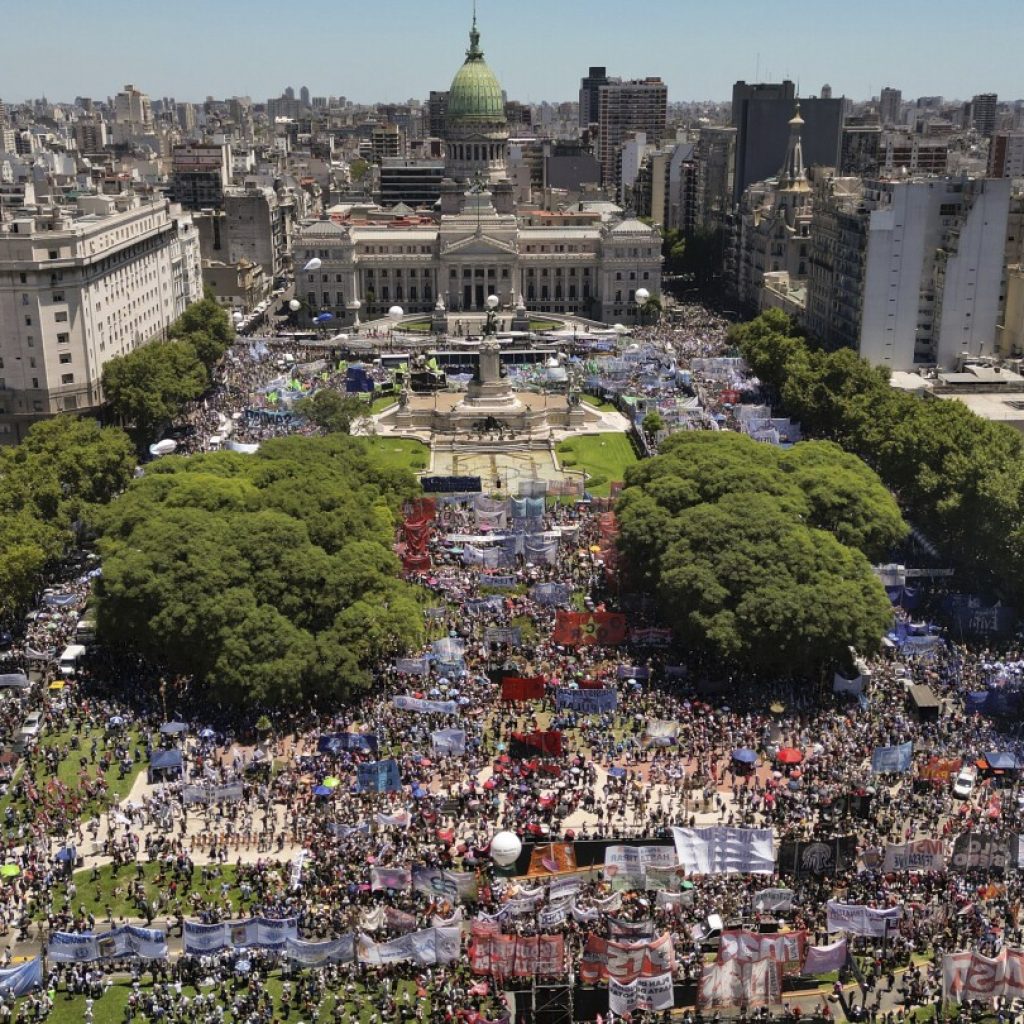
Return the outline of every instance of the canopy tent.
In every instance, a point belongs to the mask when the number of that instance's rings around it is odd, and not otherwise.
[[[150,784],[158,781],[162,781],[181,776],[183,769],[183,760],[181,750],[157,750],[152,753],[147,775],[148,780]]]
[[[1016,757],[1009,751],[992,751],[984,753],[984,760],[988,769],[994,771],[1016,771],[1020,766]]]
[[[25,674],[20,672],[0,674],[0,689],[26,689],[31,686],[31,682]]]
[[[187,732],[188,728],[186,724],[182,722],[168,722],[162,724],[160,728],[160,734],[169,736],[181,734]]]

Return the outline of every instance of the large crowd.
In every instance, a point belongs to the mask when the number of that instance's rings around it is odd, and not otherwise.
[[[856,1000],[835,983],[850,1017],[910,1018],[941,1001],[941,953],[965,948],[990,953],[1021,943],[1021,874],[1003,865],[962,870],[883,871],[886,845],[975,834],[1015,834],[1024,790],[1014,771],[982,779],[966,800],[953,797],[950,771],[925,779],[932,759],[970,763],[995,750],[1024,754],[1002,723],[967,711],[966,694],[983,684],[1019,685],[1022,652],[1014,643],[893,645],[862,670],[863,694],[834,693],[830,681],[721,679],[659,637],[651,608],[627,605],[634,640],[617,646],[558,645],[553,638],[559,611],[603,612],[624,607],[614,573],[600,555],[606,505],[549,501],[535,528],[560,538],[556,559],[529,562],[521,555],[494,572],[466,564],[464,538],[480,531],[480,506],[470,496],[437,502],[425,586],[432,645],[377,668],[373,687],[344,708],[281,711],[267,725],[241,713],[207,708],[188,685],[120,649],[93,647],[66,678],[54,663],[85,615],[97,567],[84,555],[55,575],[0,668],[30,673],[36,684],[0,704],[1,723],[10,737],[30,710],[43,713],[43,732],[0,760],[6,872],[0,871],[0,926],[10,965],[60,934],[100,933],[126,924],[164,931],[170,948],[167,959],[110,958],[88,963],[48,962],[40,990],[0,1003],[0,1021],[42,1020],[65,1000],[79,999],[90,1022],[120,993],[123,1020],[208,1022],[529,1020],[529,1000],[503,994],[529,984],[474,970],[467,944],[489,927],[519,938],[560,935],[562,961],[542,982],[558,986],[577,973],[591,937],[669,936],[672,982],[692,997],[717,938],[716,915],[726,927],[804,930],[809,944],[828,944],[827,901],[902,908],[897,928],[851,941],[859,974]],[[618,884],[599,856],[576,871],[536,864],[515,874],[495,864],[490,846],[497,832],[512,831],[532,850],[563,841],[581,852],[605,840],[670,842],[672,826],[772,829],[775,846],[852,837],[853,855],[821,872],[779,862],[776,874],[692,873],[659,889]],[[253,441],[294,430],[295,422],[249,417],[283,369],[251,339],[232,349],[214,394],[190,415],[182,447],[201,451],[215,432]],[[183,952],[188,927],[251,919],[293,920],[302,943],[324,943],[353,935],[371,953],[310,968],[278,948]],[[657,347],[679,366],[725,356],[724,320],[693,309],[674,324],[641,329],[632,344]],[[463,952],[452,961],[428,963],[371,952],[406,935],[453,927],[462,931]],[[802,998],[795,990],[751,1014],[832,1016],[841,1006],[825,986]],[[471,895],[387,879],[417,866],[471,881]],[[336,365],[308,359],[304,370],[286,371],[301,389],[344,386]],[[904,773],[872,773],[872,752],[911,742],[914,756]],[[598,713],[558,705],[557,693],[614,692],[614,705]],[[914,684],[925,684],[942,700],[937,720],[921,719],[906,700]],[[524,734],[559,733],[563,751],[524,756],[516,744]],[[360,787],[361,766],[392,759],[398,785]],[[543,691],[531,700],[502,700],[502,679],[540,679]],[[180,752],[182,769],[146,774],[155,754]],[[791,892],[784,909],[765,911],[758,894],[781,887]],[[544,584],[564,585],[567,602],[551,604]],[[444,730],[462,735],[456,750],[436,743]],[[575,877],[568,903],[552,883]],[[323,738],[364,737],[343,750]],[[680,1004],[675,1015],[700,1019],[702,1010]],[[721,390],[696,373],[689,387]],[[638,1009],[633,1020],[662,1014]]]

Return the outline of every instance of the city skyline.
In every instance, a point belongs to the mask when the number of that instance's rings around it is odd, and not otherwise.
[[[745,0],[714,5],[653,3],[646,22],[622,26],[622,7],[607,0],[564,0],[556,6],[522,0],[513,16],[492,0],[480,0],[478,7],[483,49],[510,98],[532,103],[576,100],[580,78],[593,63],[623,78],[658,75],[668,84],[670,102],[729,100],[733,81],[797,81],[802,95],[816,95],[826,82],[836,94],[867,101],[885,86],[900,88],[906,98],[938,94],[951,101],[990,91],[1009,101],[1024,93],[1015,69],[1014,36],[1004,28],[1016,14],[1008,0],[990,0],[984,17],[965,22],[952,2],[908,2],[897,8],[870,0],[852,9],[830,10],[827,24],[788,0],[765,9]],[[74,18],[66,0],[44,0],[36,6],[9,11],[5,24],[22,45],[8,54],[0,73],[0,97],[10,104],[42,96],[66,103],[81,95],[105,100],[129,81],[155,98],[172,95],[181,102],[248,94],[257,102],[305,84],[313,96],[342,95],[361,104],[425,99],[431,89],[444,89],[463,56],[472,9],[470,0],[441,0],[425,23],[421,6],[409,0],[390,0],[387,30],[382,30],[375,8],[307,0],[295,36],[301,39],[313,25],[309,43],[293,44],[272,26],[280,7],[261,0],[246,5],[244,19],[235,4],[213,8],[192,0],[147,11],[149,31],[132,35],[132,49],[120,48],[107,59],[112,26],[138,14],[122,0],[97,0],[86,23]],[[385,50],[361,44],[378,37]],[[72,56],[55,62],[52,55],[65,49]],[[176,34],[182,37],[179,46],[166,45]],[[748,17],[750,31],[735,33]],[[331,27],[340,14],[344,24]]]

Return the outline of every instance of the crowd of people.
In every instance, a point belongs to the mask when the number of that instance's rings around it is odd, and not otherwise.
[[[1023,942],[1020,874],[1005,863],[912,871],[884,870],[885,848],[917,840],[1016,834],[1022,787],[1015,770],[985,778],[964,800],[953,796],[950,772],[993,751],[1023,752],[1001,722],[967,711],[966,694],[984,682],[1018,683],[1022,653],[1015,644],[894,646],[862,669],[859,696],[796,678],[752,683],[693,666],[659,634],[653,608],[623,599],[617,577],[601,555],[608,505],[549,501],[532,529],[559,538],[557,558],[516,559],[494,570],[466,564],[464,537],[481,532],[480,504],[462,495],[435,503],[425,587],[431,645],[377,668],[373,687],[343,708],[281,710],[268,721],[205,707],[184,685],[122,649],[93,647],[66,679],[56,670],[55,654],[74,638],[98,569],[83,556],[58,575],[6,655],[2,671],[27,671],[37,683],[0,705],[8,736],[30,710],[42,712],[44,730],[3,762],[5,871],[0,872],[0,926],[10,965],[63,934],[101,933],[125,924],[163,931],[167,958],[112,957],[87,963],[48,962],[40,990],[0,1003],[0,1021],[42,1020],[65,1000],[80,1000],[83,1021],[99,1020],[116,999],[123,1021],[252,1022],[529,1021],[529,980],[482,969],[471,949],[484,935],[561,937],[560,960],[537,983],[571,986],[594,941],[668,940],[677,1016],[692,1021],[718,1012],[697,1005],[696,991],[715,949],[718,927],[802,932],[815,947],[829,944],[827,901],[901,910],[897,927],[852,940],[857,999],[839,981],[835,1000],[824,982],[807,997],[788,987],[764,1009],[752,1001],[743,1014],[909,1018],[942,1000],[942,953],[969,948],[989,954]],[[603,843],[673,843],[672,827],[771,829],[775,851],[797,850],[770,874],[679,872],[657,887],[625,883],[604,869]],[[188,419],[184,450],[201,450],[230,421],[234,437],[255,440],[294,428],[291,419],[250,425],[246,413],[283,371],[250,340],[232,350],[214,393]],[[353,941],[358,954],[309,967],[283,947],[186,950],[189,928],[256,919],[293,921],[301,944]],[[694,309],[679,322],[640,329],[634,343],[659,347],[681,366],[725,355],[724,320]],[[633,633],[621,646],[555,643],[560,612],[600,615],[625,610]],[[446,961],[381,953],[405,936],[452,928],[462,931],[461,955]],[[905,771],[872,772],[873,751],[910,743],[914,751]],[[496,862],[490,843],[501,832],[514,832],[526,846],[515,870]],[[805,866],[796,845],[849,839],[847,855]],[[906,699],[915,684],[926,684],[942,702],[936,720],[919,717]],[[309,358],[299,386],[340,386],[339,371]],[[502,699],[506,677],[539,681],[532,699]],[[162,750],[181,753],[181,771],[146,773]],[[415,868],[460,881],[456,888],[414,885]],[[558,734],[559,751],[542,746],[524,757],[523,736]],[[566,694],[612,694],[601,711],[560,697]],[[366,783],[366,768],[390,761],[385,785]],[[574,864],[548,864],[556,844],[571,844]],[[764,890],[790,892],[782,903],[763,909]],[[661,1018],[661,1011],[636,1010],[632,1020]]]

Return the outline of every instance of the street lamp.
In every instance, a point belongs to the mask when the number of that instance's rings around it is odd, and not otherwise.
[[[362,305],[361,301],[357,297],[350,302],[349,308],[354,312],[354,321],[353,326],[357,328],[360,326],[359,315],[359,311]]]
[[[638,318],[641,324],[643,315],[642,311],[644,307],[650,299],[650,292],[645,288],[638,288],[635,293],[635,300],[637,307]]]
[[[494,337],[497,333],[497,310],[500,305],[500,300],[497,295],[491,294],[486,298],[485,303],[487,309],[485,325],[483,331],[484,336],[489,336]]]

